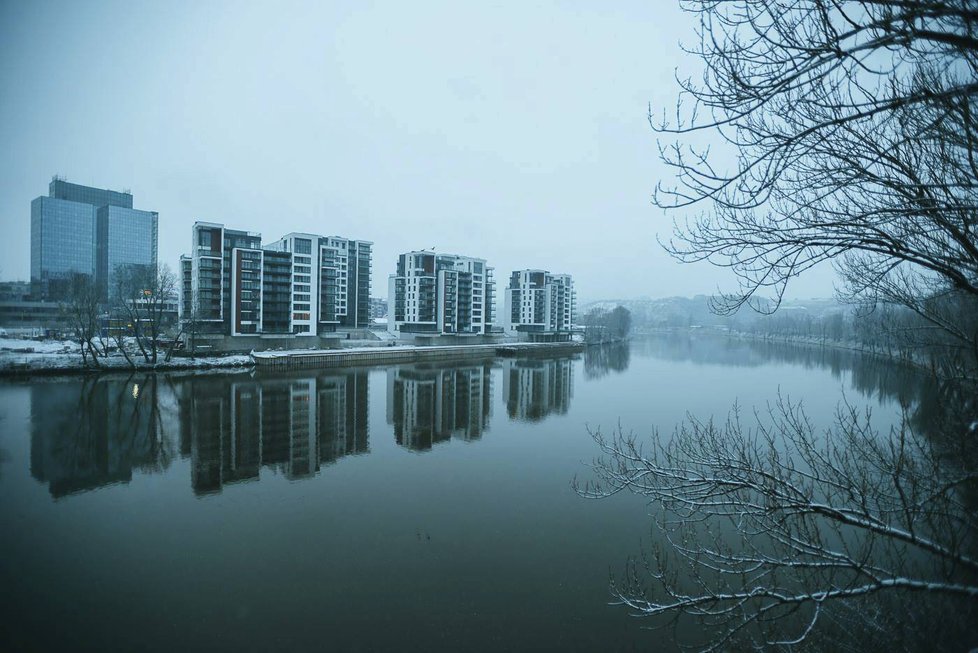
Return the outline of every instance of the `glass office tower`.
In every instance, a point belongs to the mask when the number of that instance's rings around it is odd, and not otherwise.
[[[113,299],[117,292],[115,274],[120,267],[137,265],[155,268],[157,263],[158,215],[154,212],[123,208],[106,204],[96,210],[97,265],[96,275],[102,295]]]
[[[31,203],[31,281],[47,281],[53,278],[64,278],[76,272],[94,277],[96,261],[94,206],[46,197],[38,197]]]
[[[54,178],[49,187],[49,196],[36,198],[31,204],[31,279],[38,294],[48,299],[60,299],[66,291],[66,281],[75,273],[92,276],[105,300],[114,295],[116,271],[123,265],[141,265],[155,268],[157,264],[158,240],[158,213],[133,209],[133,199],[130,193],[87,187]]]
[[[55,176],[49,184],[49,197],[69,201],[96,206],[114,206],[129,209],[133,209],[133,198],[131,193],[96,188],[70,183]]]

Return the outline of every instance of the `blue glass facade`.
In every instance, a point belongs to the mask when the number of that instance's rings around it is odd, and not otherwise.
[[[136,265],[155,267],[157,262],[158,222],[158,215],[154,212],[123,208],[109,205],[97,208],[97,279],[104,296],[114,297],[117,288],[116,273],[120,267]]]
[[[51,278],[62,278],[74,273],[94,275],[96,270],[95,223],[95,206],[46,197],[38,197],[31,203],[31,278],[36,281],[45,281]]]
[[[31,278],[40,294],[58,300],[65,286],[59,282],[76,273],[89,275],[96,281],[105,299],[114,286],[114,271],[121,265],[143,265],[155,267],[157,263],[158,215],[153,212],[132,209],[132,194],[71,184],[55,178],[49,186],[50,197],[38,197],[31,203]]]

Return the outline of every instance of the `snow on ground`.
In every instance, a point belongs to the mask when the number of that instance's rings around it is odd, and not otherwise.
[[[96,369],[92,366],[86,367],[82,359],[78,343],[69,341],[39,341],[8,338],[0,338],[0,372],[65,371]],[[157,369],[204,369],[216,367],[239,367],[252,365],[253,361],[251,355],[236,355],[220,357],[173,358],[170,362],[157,364]],[[99,359],[105,369],[122,370],[130,369],[129,363],[121,353],[114,353],[108,357]],[[153,369],[152,365],[143,363],[143,356],[135,351],[131,356],[140,369]]]
[[[12,351],[25,353],[29,350],[34,353],[42,353],[46,354],[57,353],[78,353],[79,349],[78,343],[70,341],[50,340],[38,341],[27,339],[8,338],[0,338],[0,356]]]

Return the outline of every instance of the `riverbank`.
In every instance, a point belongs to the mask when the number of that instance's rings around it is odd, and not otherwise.
[[[254,352],[252,356],[258,369],[298,369],[340,367],[430,361],[542,355],[578,352],[584,350],[584,344],[575,342],[559,343],[525,343],[456,345],[368,347],[331,350],[311,350]]]
[[[218,356],[188,358],[184,357],[176,358],[155,365],[146,363],[138,353],[130,354],[136,365],[135,369],[120,352],[99,359],[99,367],[84,362],[78,343],[70,341],[42,341],[2,338],[0,342],[0,376],[26,376],[105,373],[103,372],[198,370],[251,367],[254,363],[250,355]]]
[[[244,355],[177,357],[155,365],[145,363],[140,354],[130,353],[135,369],[120,352],[99,359],[100,366],[87,365],[81,356],[79,344],[68,341],[41,341],[0,339],[0,376],[23,376],[89,374],[136,371],[169,371],[254,368],[281,369],[341,367],[473,358],[477,359],[513,356],[542,356],[582,351],[583,343],[520,343],[464,345],[418,346],[409,345],[389,346],[370,345],[335,349],[322,349],[254,352]]]
[[[868,348],[852,341],[840,341],[794,336],[781,336],[766,334],[758,334],[739,332],[732,332],[728,335],[739,339],[764,342],[776,342],[803,346],[829,348],[853,352],[883,359],[889,362],[906,366],[925,371],[931,371],[932,367],[924,357],[919,356],[915,357],[910,352],[896,352],[873,348]]]
[[[925,356],[913,356],[906,352],[894,352],[881,349],[865,347],[854,341],[844,341],[789,335],[782,335],[737,331],[724,329],[677,327],[643,331],[642,335],[686,333],[693,335],[703,335],[711,337],[724,337],[747,342],[766,342],[781,343],[813,348],[826,348],[851,352],[882,359],[892,363],[903,365],[927,372],[934,371],[930,362]]]

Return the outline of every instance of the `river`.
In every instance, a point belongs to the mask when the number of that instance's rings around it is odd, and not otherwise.
[[[927,391],[924,378],[883,361],[842,351],[735,341],[693,333],[651,337],[568,357],[264,374],[254,372],[115,375],[0,382],[0,580],[5,650],[566,650],[671,649],[671,631],[649,632],[621,606],[609,606],[608,578],[649,539],[648,509],[641,497],[621,495],[602,501],[583,500],[570,486],[599,452],[587,429],[669,432],[687,414],[724,417],[733,404],[763,406],[781,395],[802,401],[816,426],[828,426],[840,400],[870,408],[881,429],[899,419],[901,401],[911,403]]]

